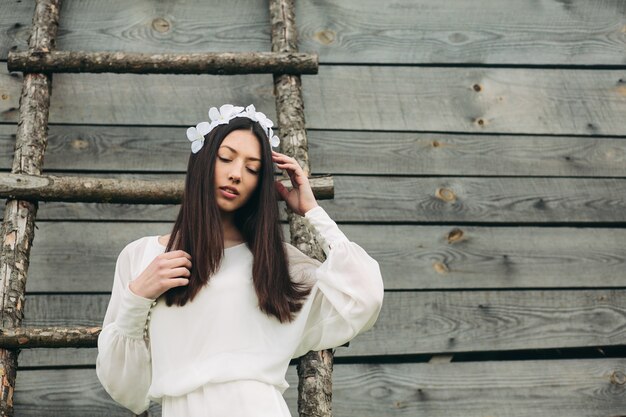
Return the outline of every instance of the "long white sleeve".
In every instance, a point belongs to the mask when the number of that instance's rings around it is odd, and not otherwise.
[[[111,296],[103,323],[102,330],[98,338],[98,353],[96,361],[96,373],[105,390],[116,402],[139,415],[148,408],[150,401],[146,396],[152,380],[151,359],[150,351],[143,334],[150,308],[154,300],[142,297],[132,292],[129,287],[131,279],[131,253],[129,244],[120,253],[117,259]]]
[[[373,327],[383,306],[384,289],[382,277],[378,262],[368,255],[362,247],[349,240],[320,205],[305,213],[305,222],[311,226],[326,255],[324,263],[309,257],[290,245],[290,270],[297,275],[303,274],[313,281],[314,285],[310,295],[312,304],[306,319],[305,331],[293,357],[298,357],[309,351],[316,351],[340,346]]]

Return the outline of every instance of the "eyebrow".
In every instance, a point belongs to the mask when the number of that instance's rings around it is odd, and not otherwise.
[[[225,147],[231,150],[232,152],[237,153],[238,153],[235,149],[227,145],[223,145],[219,148],[224,147]],[[259,161],[261,161],[261,159],[254,157],[249,157],[245,159]]]

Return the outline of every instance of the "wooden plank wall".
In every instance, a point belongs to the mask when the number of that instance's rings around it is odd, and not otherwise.
[[[313,174],[333,173],[336,183],[335,200],[320,202],[350,238],[365,248],[381,264],[386,286],[385,305],[376,326],[336,352],[333,404],[336,416],[555,416],[582,417],[626,414],[626,331],[626,54],[626,0],[480,0],[388,0],[296,1],[301,51],[320,53],[320,74],[302,76]],[[183,178],[189,153],[185,129],[204,116],[208,107],[228,102],[251,104],[275,118],[271,75],[212,76],[172,75],[55,74],[53,81],[50,135],[44,173],[136,178]],[[126,243],[141,236],[168,233],[178,206],[41,203],[30,269],[25,325],[101,325],[110,292],[115,257]],[[268,6],[255,0],[219,1],[80,0],[63,3],[58,49],[64,50],[118,50],[142,52],[270,51]],[[15,407],[19,416],[128,416],[101,388],[94,372],[96,349],[44,349],[21,351]],[[0,1],[0,169],[10,171],[22,74],[6,72],[6,52],[26,49],[34,1]],[[290,366],[286,396],[293,414],[297,415],[295,365]]]

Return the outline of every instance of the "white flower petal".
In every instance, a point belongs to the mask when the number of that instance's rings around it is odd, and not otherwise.
[[[196,153],[202,148],[204,143],[204,139],[200,140],[197,140],[192,142],[191,147],[193,153]]]
[[[201,122],[197,125],[196,129],[201,136],[203,137],[211,131],[211,125],[207,122]]]
[[[191,141],[193,141],[197,139],[198,133],[195,127],[189,127],[186,131],[187,138]]]
[[[279,140],[278,136],[275,135],[270,139],[270,143],[272,147],[278,147],[280,143],[280,138]]]
[[[209,111],[209,116],[212,121],[216,121],[219,119],[220,115],[218,109],[215,107],[211,107]]]
[[[226,117],[230,115],[232,113],[233,109],[234,106],[231,104],[225,104],[220,107],[219,111],[222,116],[222,117]]]

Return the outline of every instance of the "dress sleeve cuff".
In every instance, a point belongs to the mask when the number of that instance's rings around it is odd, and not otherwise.
[[[149,311],[155,300],[146,298],[136,294],[129,288],[130,282],[125,286],[122,298],[119,312],[115,321],[118,329],[124,334],[129,337],[139,339],[143,337],[144,328],[146,324]]]
[[[345,234],[339,229],[338,225],[334,222],[323,208],[319,205],[307,211],[304,216],[304,222],[313,228],[313,230],[317,232],[318,241],[319,241],[325,254],[328,255],[330,250],[336,245],[343,242],[349,242],[349,240]]]

